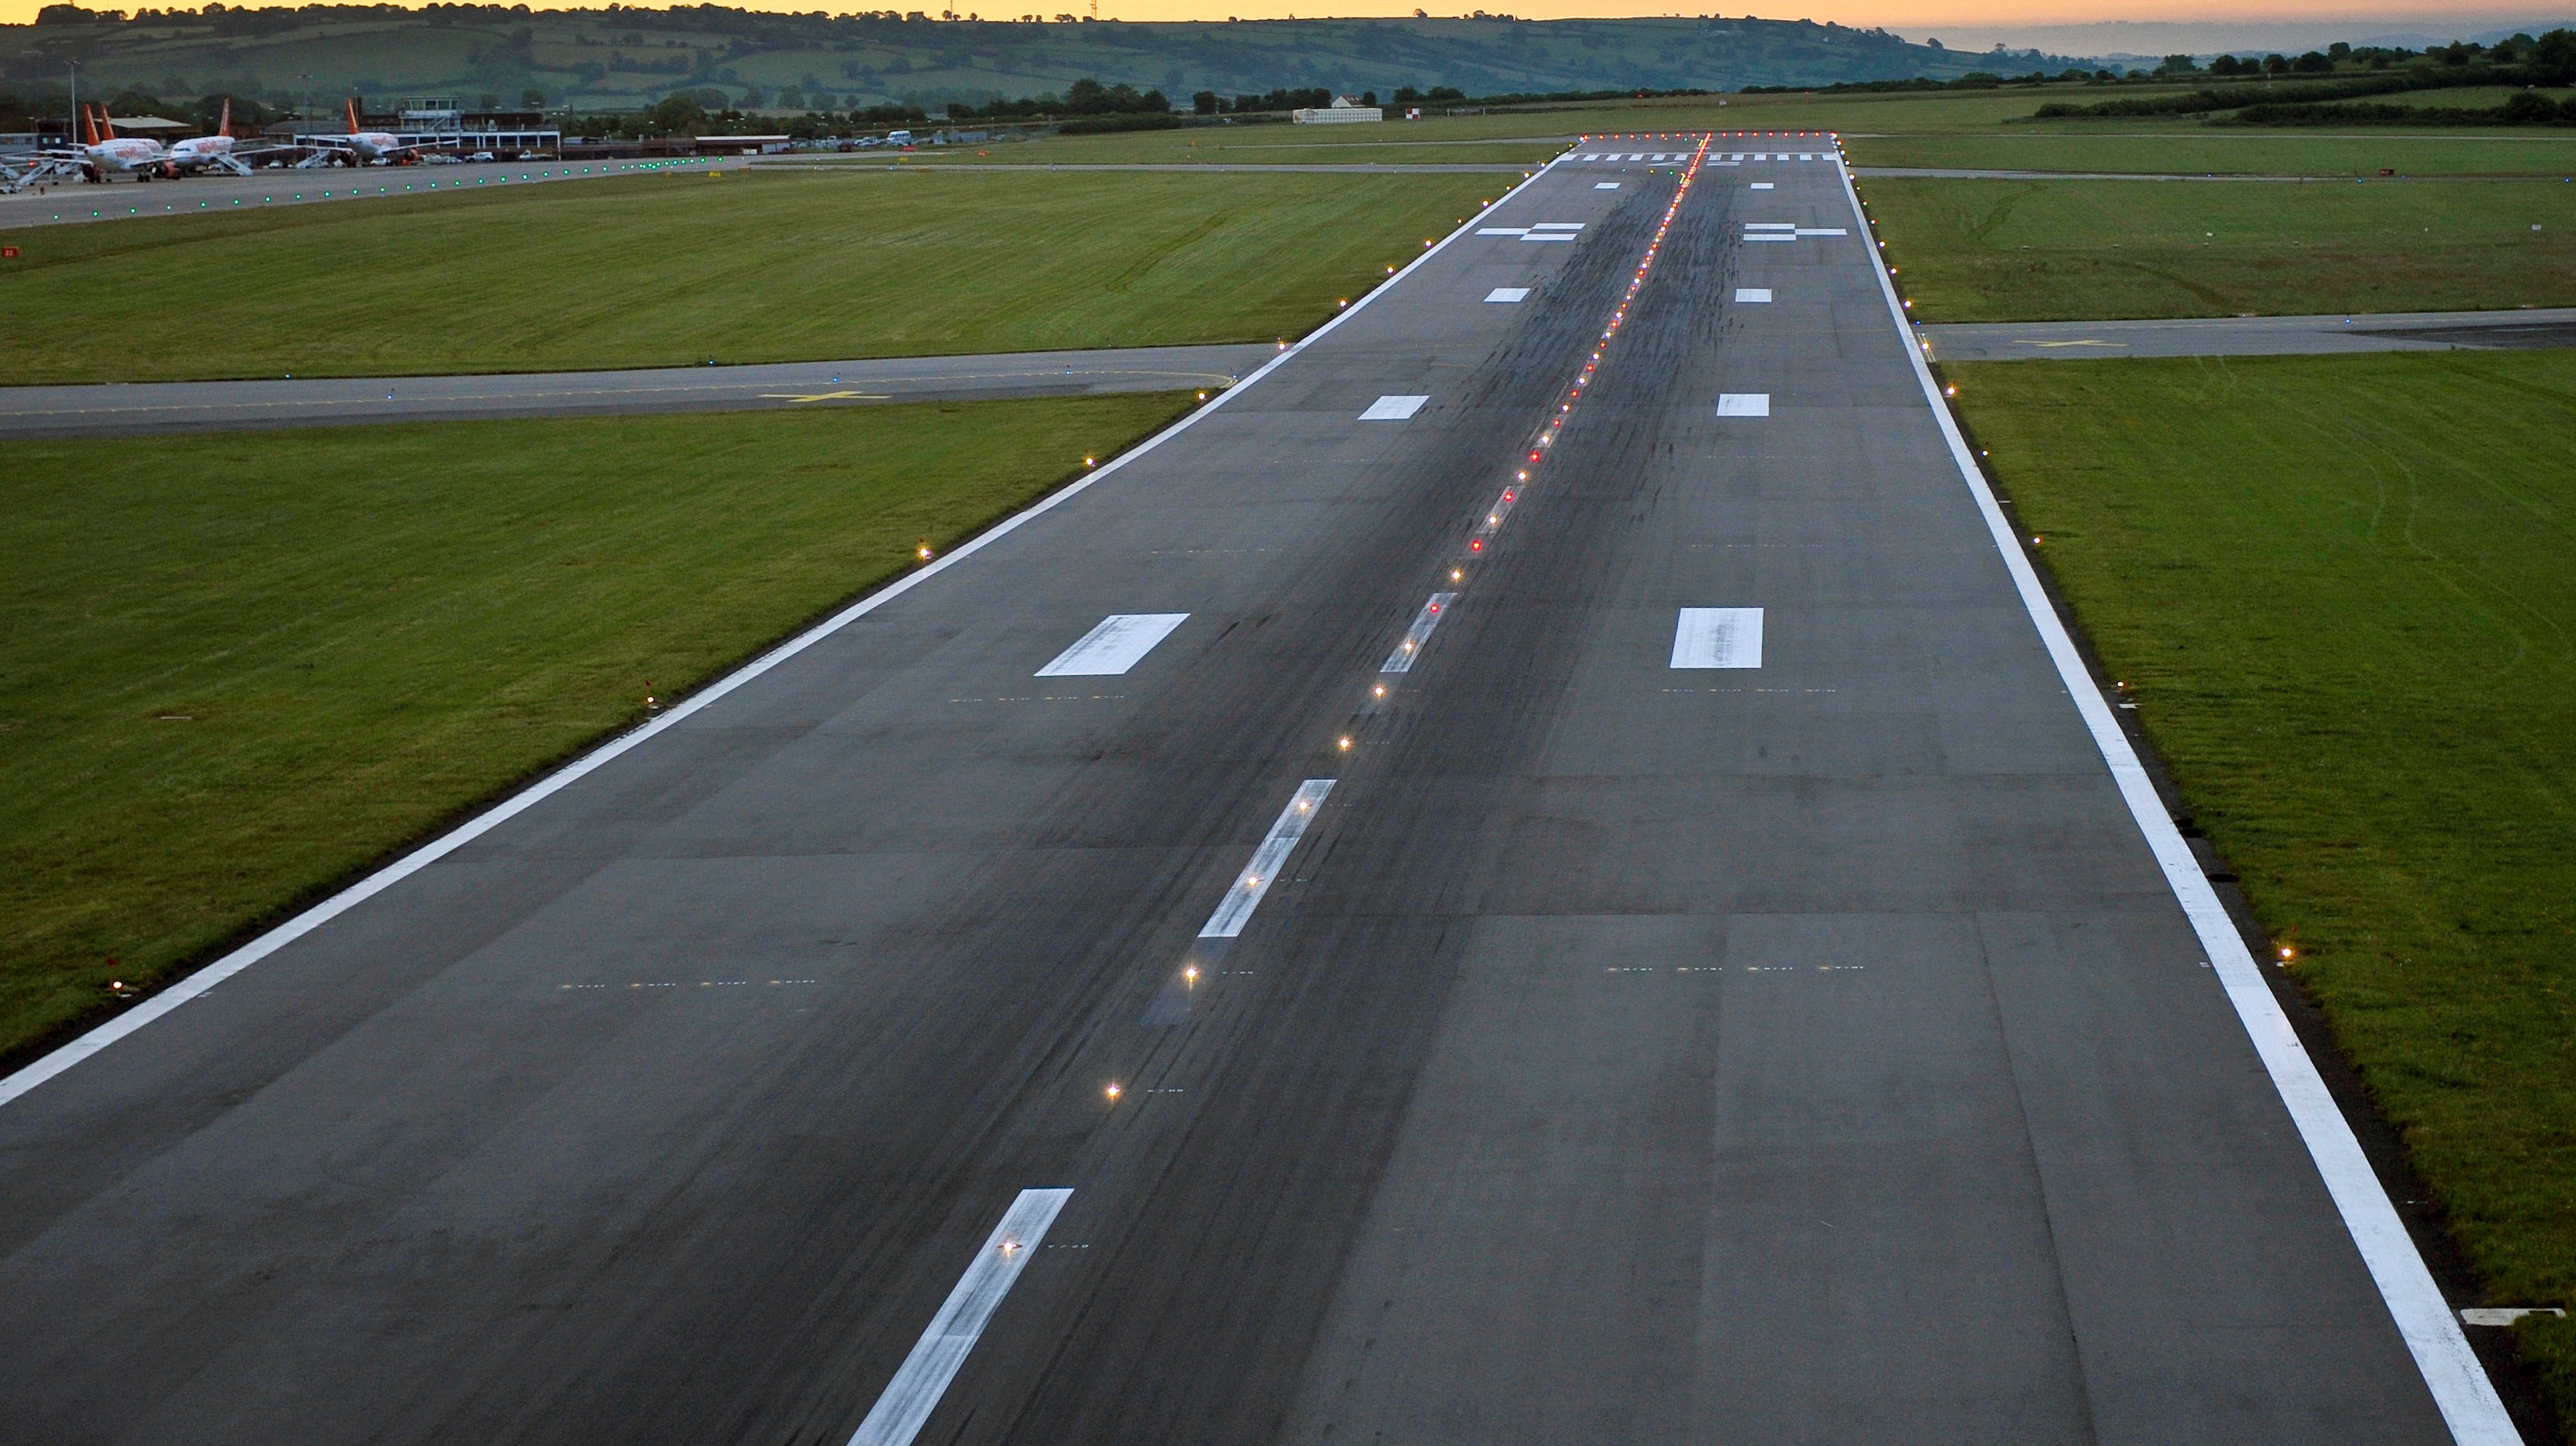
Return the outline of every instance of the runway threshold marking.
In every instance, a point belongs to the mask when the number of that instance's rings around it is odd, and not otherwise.
[[[2189,848],[2049,598],[1922,355],[1883,259],[1867,250],[1892,323],[1912,364],[1922,395],[2056,670],[2187,919],[2314,1164],[2457,1446],[2520,1446],[2522,1438],[2337,1104],[2199,863]],[[1869,227],[1847,165],[1835,158],[1855,226]]]
[[[1428,396],[1414,395],[1382,395],[1359,416],[1361,421],[1398,421],[1410,419],[1428,400]]]
[[[1038,677],[1123,675],[1190,616],[1187,612],[1128,615],[1110,615],[1034,674]]]
[[[1749,189],[1759,191],[1767,191],[1775,189],[1775,184],[1768,182],[1753,182],[1749,184]]]
[[[1680,608],[1669,666],[1673,669],[1757,669],[1762,663],[1763,610],[1759,608],[1700,608]]]
[[[1497,287],[1491,290],[1483,300],[1488,303],[1514,304],[1523,301],[1529,294],[1530,288]]]
[[[1457,595],[1455,592],[1435,592],[1425,603],[1400,641],[1381,666],[1380,673],[1407,673]]]
[[[1335,784],[1333,779],[1305,779],[1256,849],[1254,857],[1199,932],[1199,938],[1234,938],[1239,936]]]
[[[983,1245],[852,1438],[849,1446],[909,1446],[1070,1196],[1070,1188],[1023,1189]]]
[[[1715,412],[1718,417],[1767,418],[1770,414],[1770,394],[1720,394]]]
[[[1734,301],[1740,304],[1769,304],[1773,298],[1772,290],[1768,288],[1737,288],[1734,293]]]

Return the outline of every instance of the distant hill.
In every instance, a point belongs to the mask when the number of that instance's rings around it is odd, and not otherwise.
[[[1471,95],[1625,88],[1680,89],[1952,77],[1981,69],[2058,69],[2069,62],[2034,52],[1972,54],[1907,43],[1886,32],[1799,21],[1672,19],[1525,21],[1503,18],[1142,23],[931,18],[918,11],[832,18],[705,7],[532,12],[525,6],[442,5],[427,10],[341,5],[243,11],[209,3],[203,12],[145,10],[134,19],[57,4],[32,25],[0,27],[0,88],[30,97],[62,91],[67,59],[78,59],[83,93],[105,96],[128,90],[174,100],[226,91],[279,107],[336,108],[338,96],[459,95],[466,101],[601,110],[637,107],[677,91],[722,90],[728,102],[775,110],[838,109],[893,102],[931,107],[1059,92],[1080,76],[1162,91],[1177,104],[1201,89],[1229,95],[1318,86],[1347,93],[1447,86]]]

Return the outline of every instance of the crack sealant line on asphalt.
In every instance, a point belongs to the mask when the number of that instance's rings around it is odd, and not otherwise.
[[[0,1079],[1,1108],[344,913],[479,838],[568,786],[683,721],[864,616],[979,552],[1187,430],[1312,345],[1476,227],[1473,216],[1384,281],[1231,387],[1147,440],[936,559],[877,590],[741,667],[709,683],[647,723],[596,748],[439,837],[207,965],[167,985],[134,1006]],[[1550,160],[1494,202],[1496,208],[1545,177],[1557,162]]]
[[[2462,1446],[2519,1446],[2521,1437],[2345,1120],[2200,866],[2177,829],[2017,541],[1922,356],[1883,258],[1874,247],[1866,249],[1928,404],[2051,659],[2275,1087],[2453,1438]],[[1854,218],[1865,236],[1870,228],[1846,163],[1837,165]]]

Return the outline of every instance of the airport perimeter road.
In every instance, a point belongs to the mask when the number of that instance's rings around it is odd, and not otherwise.
[[[2259,1057],[2202,945],[2069,694],[1949,453],[1830,157],[1704,166],[1634,300],[1622,303],[1676,190],[1674,170],[1563,161],[1187,428],[402,876],[0,1111],[0,1436],[12,1442],[1533,1442],[2436,1442],[2444,1423],[2311,1157]]]
[[[2576,347],[2576,308],[2502,311],[2009,323],[1926,323],[1917,329],[1935,360],[1956,361],[2097,359],[2119,357],[2327,354],[2361,352]]]
[[[412,195],[454,195],[532,184],[656,174],[686,175],[741,168],[751,163],[749,156],[707,158],[573,162],[554,161],[257,171],[251,176],[203,175],[177,181],[58,184],[0,196],[0,229],[219,212]]]
[[[1052,396],[1226,386],[1279,354],[1277,344],[1224,345],[675,368],[605,372],[84,385],[0,388],[0,438],[56,437],[433,420],[827,406],[883,402]]]

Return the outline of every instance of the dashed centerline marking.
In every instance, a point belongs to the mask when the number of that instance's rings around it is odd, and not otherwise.
[[[1200,938],[1234,938],[1240,934],[1335,784],[1333,779],[1305,779],[1255,851],[1254,857],[1198,934]]]
[[[1023,1189],[991,1234],[849,1442],[851,1446],[910,1446],[966,1357],[1071,1194],[1071,1189]]]
[[[1430,596],[1402,639],[1381,666],[1380,673],[1407,673],[1457,594],[1453,592],[1438,592]]]

